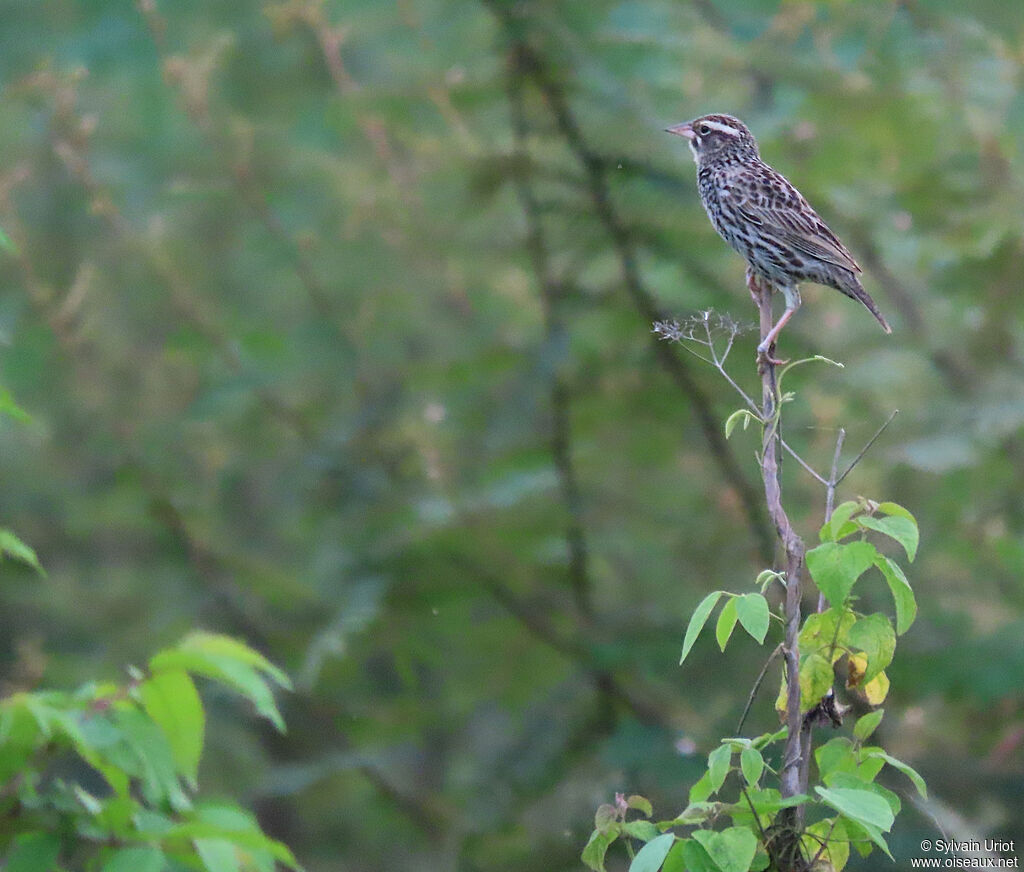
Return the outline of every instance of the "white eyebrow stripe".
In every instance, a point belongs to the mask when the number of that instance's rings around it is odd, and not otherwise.
[[[739,136],[739,131],[735,128],[723,123],[710,120],[704,120],[697,126],[706,126],[711,129],[732,136]]]

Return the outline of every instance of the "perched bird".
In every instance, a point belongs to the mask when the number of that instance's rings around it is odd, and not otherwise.
[[[666,129],[687,139],[698,168],[698,186],[702,203],[716,231],[748,261],[748,282],[752,293],[757,294],[759,280],[783,292],[787,308],[758,347],[759,355],[766,355],[786,323],[801,304],[798,283],[806,280],[834,288],[867,307],[888,334],[892,330],[857,277],[862,271],[851,254],[793,185],[782,175],[761,160],[755,139],[743,122],[729,115],[711,114]]]

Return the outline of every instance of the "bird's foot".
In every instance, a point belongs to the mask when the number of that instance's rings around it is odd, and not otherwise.
[[[766,346],[760,344],[757,348],[757,353],[756,358],[759,370],[763,367],[768,365],[777,366],[785,365],[789,361],[775,358],[772,353],[774,350],[774,342]]]

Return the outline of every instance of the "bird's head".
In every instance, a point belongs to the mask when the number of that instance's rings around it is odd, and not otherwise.
[[[721,114],[711,114],[667,128],[667,132],[682,136],[688,140],[694,159],[698,166],[704,163],[759,157],[756,141],[746,126],[738,119],[732,116]]]

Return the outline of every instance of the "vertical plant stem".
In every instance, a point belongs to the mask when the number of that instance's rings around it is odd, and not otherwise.
[[[767,509],[785,553],[786,575],[784,658],[787,680],[786,721],[788,732],[780,778],[780,788],[783,799],[800,793],[800,766],[802,757],[799,667],[799,633],[801,618],[801,578],[804,559],[804,544],[793,528],[782,505],[780,474],[778,459],[779,434],[778,430],[779,414],[775,364],[768,359],[759,362],[759,370],[762,380],[762,418],[764,425],[761,459],[761,469]],[[770,286],[759,287],[752,283],[751,290],[760,290],[756,295],[760,318],[760,334],[763,341],[772,327],[772,295]]]

